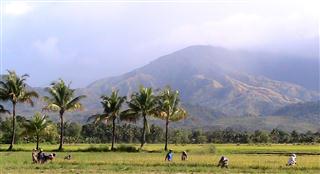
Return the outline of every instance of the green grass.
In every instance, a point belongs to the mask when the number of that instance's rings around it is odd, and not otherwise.
[[[64,150],[70,152],[57,152],[57,157],[53,162],[46,164],[31,164],[31,152],[26,151],[35,147],[33,144],[21,144],[14,147],[25,151],[13,152],[0,151],[0,173],[21,173],[25,174],[42,173],[286,173],[291,174],[316,173],[320,173],[320,145],[247,145],[221,144],[215,145],[216,149],[216,154],[210,152],[212,145],[207,144],[203,145],[170,145],[169,147],[173,149],[175,153],[173,162],[164,162],[165,152],[161,151],[163,144],[149,144],[145,146],[144,151],[138,153],[116,152],[74,152],[80,149],[83,150],[90,147],[104,148],[108,145],[89,145],[85,144],[77,145],[66,145]],[[230,169],[221,169],[215,166],[222,154],[226,155],[230,161]],[[293,152],[302,154],[297,156],[298,166],[290,167],[285,166],[288,158],[287,154]],[[186,161],[180,161],[180,152],[187,149],[190,158]],[[43,145],[42,148],[47,152],[56,149],[57,145]],[[63,157],[68,154],[71,154],[73,158],[69,161],[64,160]],[[1,145],[0,149],[6,149],[8,145]],[[267,154],[276,152],[280,154]],[[317,155],[305,155],[307,154],[319,154]],[[253,154],[257,152],[262,154]]]

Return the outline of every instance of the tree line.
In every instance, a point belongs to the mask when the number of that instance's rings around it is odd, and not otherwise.
[[[258,130],[250,132],[246,131],[240,131],[230,128],[215,130],[209,130],[205,131],[200,129],[193,129],[173,128],[168,134],[168,144],[193,144],[216,143],[232,143],[236,144],[265,143],[320,143],[320,132],[299,132],[295,131],[288,132],[278,129],[274,129],[270,131],[264,131]],[[111,124],[97,123],[99,124],[91,123],[82,124],[75,122],[65,122],[64,127],[64,142],[69,144],[78,143],[86,143],[90,144],[103,143],[112,143],[112,136],[113,128]],[[60,124],[55,122],[47,121],[48,126],[45,130],[40,132],[38,137],[36,133],[28,132],[28,127],[25,128],[26,118],[18,116],[17,119],[16,143],[34,143],[38,146],[37,141],[39,137],[39,142],[48,144],[55,144],[59,142]],[[115,139],[115,143],[140,143],[142,131],[142,127],[136,124],[124,122],[116,125],[115,129],[117,133]],[[165,129],[159,125],[151,124],[149,130],[150,130],[146,135],[146,143],[152,144],[155,143],[165,143]],[[4,119],[0,119],[0,143],[10,143],[11,139],[11,118]]]
[[[140,141],[142,148],[146,142],[146,135],[149,131],[148,117],[154,117],[165,121],[165,151],[168,147],[168,132],[169,122],[178,121],[185,118],[187,115],[186,111],[180,106],[180,101],[179,92],[168,87],[164,88],[161,92],[155,93],[152,89],[141,86],[138,92],[134,92],[127,100],[127,96],[120,96],[117,90],[113,90],[111,95],[101,95],[101,103],[104,110],[103,113],[93,115],[88,118],[88,121],[92,121],[96,127],[100,123],[107,124],[111,122],[112,132],[112,143],[111,150],[113,150],[116,139],[116,120],[131,122],[137,122],[138,120],[142,120],[142,127]],[[83,106],[80,101],[87,96],[83,95],[75,96],[75,90],[70,88],[70,84],[67,84],[61,79],[55,82],[54,82],[47,88],[48,96],[44,96],[42,97],[46,104],[41,111],[48,111],[57,112],[60,118],[59,133],[59,146],[58,150],[62,150],[64,141],[65,125],[64,116],[65,112],[71,111],[82,110]],[[34,91],[28,89],[26,82],[28,76],[27,74],[20,76],[13,71],[8,71],[8,74],[4,75],[0,83],[0,100],[11,103],[12,105],[11,131],[10,145],[8,150],[12,150],[14,144],[16,140],[17,123],[16,108],[17,103],[28,103],[33,106],[33,98],[39,98],[39,95]],[[36,136],[37,144],[36,148],[39,148],[40,135],[53,125],[49,123],[47,116],[37,112],[29,121],[20,116],[19,119],[24,121],[22,122],[25,132]],[[2,106],[4,105],[0,105],[0,113],[11,113]]]

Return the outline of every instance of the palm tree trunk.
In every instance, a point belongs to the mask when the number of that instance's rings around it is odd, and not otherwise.
[[[113,126],[112,130],[113,128],[112,133],[112,143],[111,150],[114,150],[115,136],[115,123],[116,119],[114,116],[113,121]]]
[[[10,151],[12,150],[13,146],[13,145],[15,142],[15,134],[16,130],[15,126],[16,120],[15,112],[16,108],[16,103],[14,102],[12,102],[13,107],[12,110],[13,110],[12,113],[13,113],[12,120],[12,132],[11,143],[8,149]]]
[[[64,124],[63,117],[64,111],[61,110],[60,113],[60,144],[58,150],[61,151],[63,147],[63,142],[64,128]]]
[[[166,121],[166,128],[165,132],[166,130],[165,135],[165,151],[169,150],[168,149],[167,147],[168,145],[168,129],[169,121],[167,116]]]
[[[36,149],[39,150],[39,134],[36,135],[37,140],[35,141],[37,141],[36,144]]]
[[[146,125],[147,121],[145,113],[143,116],[143,127],[141,140],[141,144],[140,148],[142,149],[143,145],[145,144],[146,134]]]

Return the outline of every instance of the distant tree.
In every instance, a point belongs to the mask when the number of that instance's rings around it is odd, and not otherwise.
[[[269,141],[269,135],[265,132],[259,131],[261,130],[256,130],[252,136],[251,134],[251,140],[255,143],[268,143]]]
[[[65,136],[77,138],[80,137],[81,129],[82,128],[80,124],[76,122],[72,122],[70,123],[64,128],[65,132]]]
[[[219,130],[215,130],[217,131],[209,131],[205,133],[207,137],[209,143],[220,143],[224,142],[222,141],[223,137],[222,139],[223,135],[223,131]]]
[[[121,141],[127,143],[132,143],[134,140],[136,131],[134,130],[134,126],[133,126],[130,124],[126,124],[128,123],[121,125],[119,129],[118,130],[122,133],[119,133],[119,136],[121,136]]]
[[[199,129],[197,130],[192,131],[192,133],[190,137],[190,138],[192,142],[192,143],[197,144],[203,144],[207,142],[207,137],[203,134],[202,130]]]
[[[153,93],[152,88],[145,88],[141,85],[139,92],[133,93],[131,97],[130,101],[127,102],[129,108],[123,112],[121,116],[121,120],[134,121],[136,121],[141,118],[143,119],[143,126],[141,138],[141,147],[140,145],[141,149],[145,143],[146,137],[146,133],[147,129],[149,132],[149,128],[147,118],[149,116],[153,116],[156,114],[157,104],[157,99],[155,95]]]
[[[36,137],[36,149],[39,149],[39,144],[40,136],[50,124],[48,120],[48,116],[42,114],[38,112],[36,112],[33,117],[32,119],[28,120],[26,120],[25,124],[24,122],[24,126],[26,130],[27,135],[28,134],[35,135]]]
[[[165,146],[164,148],[166,152],[168,149],[168,135],[169,123],[172,122],[178,121],[183,119],[187,117],[187,113],[180,105],[180,101],[179,92],[177,91],[173,91],[168,87],[161,91],[161,92],[158,98],[158,112],[155,116],[159,118],[165,120]]]
[[[295,130],[293,130],[290,135],[291,137],[291,141],[290,139],[291,143],[298,143],[300,141],[300,137],[298,132]]]
[[[2,122],[1,120],[0,129],[2,133],[2,136],[0,141],[4,144],[8,144],[11,142],[12,134],[12,117],[6,117]],[[17,115],[16,116],[16,123],[15,127],[16,131],[15,139],[15,143],[19,143],[22,139],[22,134],[24,129],[23,124],[24,123],[26,119],[24,117]]]
[[[152,143],[157,143],[162,142],[163,138],[163,129],[161,127],[154,124],[153,123],[150,127],[150,133],[148,134],[146,139],[148,139],[145,141]]]
[[[272,143],[278,143],[280,138],[279,131],[278,129],[272,129],[271,133],[270,131],[270,136]]]
[[[236,132],[231,128],[229,127],[227,128],[223,131],[222,140],[224,143],[233,143],[237,142],[236,136]]]
[[[170,138],[170,142],[176,144],[186,144],[191,142],[189,136],[190,138],[191,134],[190,131],[182,129],[175,129],[177,130],[173,130],[170,134],[171,134]]]
[[[55,112],[59,112],[60,118],[60,142],[58,150],[62,150],[63,146],[64,126],[64,120],[63,116],[66,111],[70,111],[81,110],[83,107],[81,103],[80,102],[81,99],[85,98],[85,95],[81,95],[76,97],[74,97],[75,90],[70,88],[70,85],[66,85],[64,81],[60,79],[58,82],[53,82],[49,88],[48,89],[50,96],[45,96],[44,99],[47,103],[47,104],[44,108],[44,110],[47,110]]]
[[[8,149],[8,150],[12,150],[13,146],[15,142],[16,128],[16,104],[19,103],[29,103],[33,107],[33,103],[32,98],[36,98],[39,96],[38,95],[35,91],[27,90],[27,85],[25,82],[28,76],[27,74],[21,75],[23,76],[19,76],[13,71],[8,71],[8,74],[4,76],[3,80],[0,81],[0,100],[6,101],[10,101],[12,104],[12,132],[10,145]]]
[[[239,143],[249,143],[250,142],[250,138],[248,133],[246,132],[238,132],[240,133],[236,133],[235,137],[236,141],[234,142]]]
[[[315,141],[315,135],[310,131],[305,132],[307,133],[303,133],[299,136],[301,136],[301,142],[308,143],[316,142]]]
[[[122,104],[125,102],[126,98],[127,97],[119,96],[118,91],[112,91],[111,95],[109,96],[102,96],[101,99],[102,99],[101,103],[104,109],[104,112],[101,114],[97,114],[90,117],[89,120],[94,120],[95,123],[101,122],[105,122],[106,123],[111,120],[112,122],[112,141],[111,150],[114,150],[114,147],[116,135],[115,128],[116,130],[116,120],[119,116],[120,118]]]

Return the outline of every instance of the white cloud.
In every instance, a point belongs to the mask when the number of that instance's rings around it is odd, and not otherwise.
[[[183,44],[187,45],[198,44],[208,44],[231,48],[249,48],[255,46],[259,46],[282,40],[296,40],[310,38],[318,36],[318,23],[315,19],[306,18],[300,15],[294,14],[287,16],[263,16],[255,14],[251,14],[239,13],[216,20],[217,19],[194,24],[183,25],[175,28],[170,32],[159,38],[154,44],[161,44],[163,43],[173,45],[179,45]]]
[[[5,14],[14,16],[18,16],[23,15],[33,10],[32,6],[31,6],[24,2],[12,2],[10,3],[6,3],[4,4],[4,8]]]

